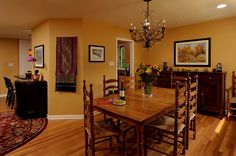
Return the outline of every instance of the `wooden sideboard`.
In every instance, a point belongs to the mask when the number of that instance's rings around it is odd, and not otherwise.
[[[171,79],[172,75],[185,76],[189,75],[187,74],[189,73],[192,78],[194,75],[198,75],[198,83],[199,81],[198,90],[198,111],[207,113],[208,114],[215,114],[220,118],[224,117],[225,115],[225,84],[226,74],[225,72],[181,72],[176,71],[172,72],[162,72],[160,76],[155,84],[159,87],[170,87],[171,85]]]
[[[28,118],[47,117],[47,82],[45,81],[22,80],[17,80],[15,81],[16,95],[16,106],[15,111],[16,113],[19,117]]]

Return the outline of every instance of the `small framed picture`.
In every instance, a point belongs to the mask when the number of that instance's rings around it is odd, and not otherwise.
[[[44,45],[41,45],[34,47],[34,57],[36,58],[35,67],[40,68],[44,68]]]
[[[187,40],[179,41],[175,41],[174,44],[174,66],[205,66],[210,67],[211,57],[210,59],[211,53],[211,39],[209,38],[200,38],[202,39]]]
[[[103,46],[93,45],[89,45],[89,62],[104,62],[105,60],[105,47]]]

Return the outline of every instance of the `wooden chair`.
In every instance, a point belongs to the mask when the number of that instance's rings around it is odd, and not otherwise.
[[[170,117],[165,115],[153,122],[148,124],[145,128],[145,154],[147,154],[147,149],[150,149],[155,151],[161,153],[169,155],[169,154],[175,156],[180,153],[185,154],[186,126],[186,116],[187,88],[187,83],[186,81],[182,88],[179,88],[180,85],[178,81],[176,84],[175,99],[175,118]],[[171,148],[172,147],[173,150],[170,150]]]
[[[190,75],[189,77],[189,72],[187,77],[174,75],[172,71],[171,76],[171,88],[176,88],[176,84],[177,82],[179,83],[179,87],[183,87],[184,86],[186,81],[189,81]],[[174,117],[175,115],[175,109],[170,109],[172,110],[169,110],[168,114],[166,114],[167,116]],[[187,84],[188,86],[188,83]]]
[[[186,128],[187,126],[186,137],[186,149],[188,149],[189,145],[189,130],[193,132],[192,133],[193,139],[196,139],[196,117],[197,111],[198,87],[198,75],[196,75],[192,80],[190,76],[188,79],[188,89],[187,111],[187,121]]]
[[[186,78],[182,77],[178,77],[175,79],[181,80],[183,83],[183,80],[187,81],[187,114],[186,118],[187,116],[186,122],[187,120],[186,127],[186,149],[188,149],[189,145],[189,130],[191,130],[193,135],[193,139],[197,138],[196,137],[196,117],[197,109],[198,87],[198,75],[195,75],[193,79],[189,76]],[[167,115],[174,118],[175,114],[174,110],[171,110]]]
[[[139,80],[135,77],[125,76],[119,76],[119,83],[120,85],[122,80],[123,81],[125,89],[125,90],[132,89],[141,89],[141,80]]]
[[[86,88],[86,82],[84,79],[83,84],[83,89],[84,109],[84,120],[85,140],[85,154],[86,156],[90,155],[95,156],[95,152],[97,151],[104,150],[111,150],[116,148],[112,146],[112,140],[114,137],[118,139],[119,135],[118,130],[115,124],[111,118],[109,119],[104,120],[95,122],[94,116],[93,105],[93,95],[92,84],[90,84],[90,90],[89,92]],[[100,148],[96,146],[99,142],[100,143],[105,141],[109,141],[110,143],[109,147],[100,146]]]
[[[15,90],[12,83],[10,79],[6,77],[4,77],[5,84],[7,89],[7,91],[6,104],[7,102],[10,108],[11,106],[11,109],[13,109],[15,102]]]
[[[9,87],[9,82],[7,77],[3,77],[4,79],[5,85],[7,89],[7,92],[6,103],[8,103],[9,99],[10,92]]]
[[[112,94],[118,94],[119,92],[119,80],[117,79],[106,79],[106,77],[107,76],[103,75],[103,94],[104,98],[106,96],[108,96]]]
[[[117,120],[117,124],[120,130],[120,136],[122,136],[123,137],[119,140],[121,141],[123,145],[122,144],[123,150],[123,155],[126,156],[127,154],[127,144],[131,143],[132,145],[135,141],[133,140],[136,140],[136,130],[135,126],[132,125],[119,119]],[[138,89],[139,87],[138,82],[135,77],[125,76],[119,76],[119,83],[120,85],[123,80],[123,82],[125,90],[134,89]],[[132,133],[132,135],[129,134]],[[141,88],[141,83],[140,86]],[[120,86],[119,87],[120,89]]]
[[[226,91],[226,107],[227,119],[229,119],[231,117],[235,117],[236,115],[236,78],[235,71],[233,71],[232,74],[232,85],[224,91]]]
[[[187,73],[189,74],[185,77],[186,76],[182,76],[174,75],[173,71],[171,74],[171,88],[175,88],[176,87],[176,83],[177,81],[181,82],[185,82],[186,78],[188,79],[189,76],[190,78],[190,73]]]

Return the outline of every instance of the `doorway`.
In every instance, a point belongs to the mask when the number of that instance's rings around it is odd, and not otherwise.
[[[116,40],[117,46],[116,65],[117,77],[121,75],[126,76],[134,76],[134,42],[131,40],[119,38],[117,38],[117,42]]]

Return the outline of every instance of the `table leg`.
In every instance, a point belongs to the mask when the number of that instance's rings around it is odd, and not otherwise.
[[[137,131],[137,155],[140,156],[144,156],[144,150],[145,152],[144,147],[144,125],[137,125],[136,129]]]

